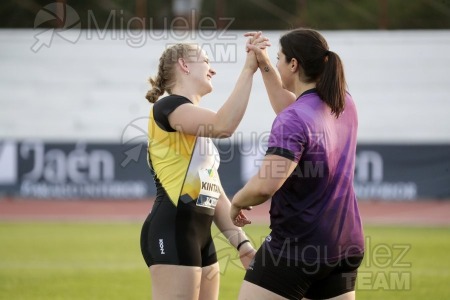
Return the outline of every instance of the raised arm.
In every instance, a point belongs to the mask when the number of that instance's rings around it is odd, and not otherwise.
[[[255,53],[257,58],[258,64],[271,105],[276,114],[277,114],[296,100],[295,94],[283,88],[281,78],[277,70],[271,63],[265,45],[269,42],[267,38],[261,35],[261,32],[249,32],[244,35],[251,38],[250,43],[247,44],[247,48]]]
[[[242,119],[248,103],[250,95],[253,80],[253,76],[257,68],[256,58],[254,53],[247,53],[246,61],[233,90],[227,100],[216,113],[208,109],[199,107],[195,105],[185,104],[178,107],[169,115],[169,122],[172,128],[191,135],[204,136],[218,138],[223,138],[230,137],[234,132]]]

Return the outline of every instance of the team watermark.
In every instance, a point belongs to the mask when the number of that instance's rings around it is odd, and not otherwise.
[[[395,243],[391,244],[385,243],[374,243],[370,237],[366,237],[365,242],[366,252],[362,267],[359,271],[356,286],[357,290],[361,290],[408,291],[412,289],[412,264],[408,257],[412,247],[410,244]]]
[[[301,269],[303,273],[313,275],[324,267],[339,268],[343,269],[343,276],[347,281],[349,287],[354,284],[355,271],[357,270],[356,290],[385,290],[407,291],[412,289],[412,264],[408,259],[408,255],[411,250],[411,245],[407,244],[395,243],[391,244],[385,243],[373,243],[371,237],[367,236],[364,241],[364,258],[360,261],[353,259],[359,255],[351,254],[361,252],[361,247],[358,245],[350,246],[343,249],[338,245],[332,249],[326,246],[304,245],[301,241],[294,239],[286,239],[280,244],[272,246],[273,240],[270,234],[265,240],[265,246],[268,251],[263,252],[262,265],[268,265],[277,266],[281,264],[294,267]],[[343,253],[343,259],[338,262],[334,260],[329,261],[322,259],[332,253],[337,252],[334,248],[338,248],[337,253]]]
[[[59,2],[55,2],[44,6],[36,15],[34,23],[35,40],[30,50],[37,53],[44,47],[49,48],[57,38],[73,44],[77,43],[84,34],[84,40],[88,41],[108,39],[122,41],[131,48],[139,48],[151,41],[168,41],[167,46],[179,42],[194,42],[206,52],[211,62],[219,63],[224,62],[236,62],[238,47],[237,42],[238,36],[229,29],[234,21],[232,17],[221,17],[217,19],[210,17],[199,17],[198,11],[192,10],[190,16],[165,17],[157,20],[152,17],[128,17],[123,10],[110,10],[105,22],[100,21],[93,10],[88,10],[82,14],[86,19],[82,20],[79,13],[69,5]],[[82,26],[87,30],[81,30]]]
[[[278,251],[271,249],[272,236],[253,237],[249,235],[240,238],[248,238],[253,246],[261,244],[269,251],[262,251],[261,260],[262,266],[270,265],[275,267],[279,266],[301,268],[302,272],[313,276],[318,272],[322,272],[323,267],[336,268],[347,268],[349,272],[343,272],[343,278],[348,280],[349,287],[355,285],[355,289],[361,291],[365,290],[375,291],[379,290],[388,291],[409,291],[412,287],[412,264],[409,260],[409,254],[411,250],[411,244],[393,243],[374,243],[369,236],[365,237],[364,257],[349,254],[352,250],[360,249],[360,246],[346,248],[346,257],[339,262],[320,259],[311,260],[311,255],[321,257],[331,252],[329,248],[310,245],[295,246],[293,240],[288,239],[278,246]],[[224,275],[230,267],[245,270],[254,268],[253,260],[247,267],[242,264],[249,262],[242,258],[246,253],[239,253],[233,244],[232,241],[238,234],[231,230],[223,233],[218,232],[213,236],[216,246],[210,249],[211,254],[215,253],[220,264],[220,270],[212,270],[206,278],[211,279],[218,275]],[[357,270],[356,285],[354,282],[355,270]],[[238,244],[238,240],[233,243]]]
[[[165,145],[170,142],[172,146],[172,149],[166,148],[166,151],[159,151],[154,154],[154,159],[164,159],[169,155],[179,155],[191,147],[190,140],[187,135],[182,134],[174,135],[167,131],[160,128],[155,122],[150,122],[150,117],[139,117],[126,124],[121,134],[120,140],[124,148],[124,158],[121,164],[122,167],[126,167],[130,163],[136,163],[146,156],[141,154],[145,151],[150,137],[159,136],[158,140],[155,139],[151,141],[153,146]],[[227,163],[233,161],[237,155],[250,156],[257,156],[265,153],[268,139],[270,132],[266,132],[258,133],[254,132],[250,133],[251,146],[243,141],[247,140],[242,132],[236,132],[231,136],[226,135],[220,136],[215,136],[216,140],[223,140],[220,149],[221,163]],[[214,131],[214,126],[210,125],[200,125],[197,136],[203,137],[207,137],[212,135]],[[217,155],[217,152],[211,147],[198,148],[198,153],[202,156]],[[175,126],[178,131],[182,132],[181,126]],[[233,145],[238,145],[238,149]]]
[[[166,151],[159,151],[154,154],[156,159],[164,159],[169,155],[179,155],[191,147],[191,140],[188,135],[181,134],[175,135],[163,129],[148,117],[139,117],[126,124],[121,135],[121,144],[126,146],[125,156],[122,166],[124,167],[131,162],[137,162],[141,157],[141,151],[148,142],[149,137],[159,136],[151,141],[153,146],[166,145],[170,140],[171,148],[166,147]],[[224,133],[219,135],[211,124],[199,125],[197,133],[197,137],[206,137],[213,136],[215,141],[220,147],[221,163],[228,163],[233,161],[237,156],[242,157],[255,157],[254,166],[259,167],[262,162],[261,158],[268,153],[269,140],[272,138],[273,143],[281,142],[273,139],[283,139],[283,133],[280,138],[272,135],[270,131],[244,133],[240,131],[236,131],[231,135]],[[300,168],[296,168],[293,173],[294,176],[311,178],[324,176],[324,161],[319,160],[317,161],[306,161]],[[325,154],[324,149],[324,134],[311,133],[308,138],[309,140],[309,148],[300,153],[301,148],[293,155],[311,155],[320,156]],[[293,149],[298,148],[298,133],[292,133],[285,136],[285,147]],[[201,156],[217,155],[216,150],[210,146],[197,149]],[[173,129],[179,132],[183,132],[182,126],[176,126]],[[272,165],[282,172],[283,172],[282,166]]]

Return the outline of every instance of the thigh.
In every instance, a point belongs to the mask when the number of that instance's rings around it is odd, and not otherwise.
[[[254,259],[248,269],[244,278],[245,282],[241,290],[242,300],[248,295],[249,299],[259,299],[256,297],[252,296],[257,290],[267,296],[270,291],[274,295],[278,295],[279,299],[301,299],[312,283],[311,274],[314,273],[308,266],[299,266],[295,261],[291,261],[283,257],[274,254],[268,245],[263,244],[257,252]]]
[[[142,255],[148,267],[158,264],[163,264],[180,265],[179,256],[179,246],[176,237],[176,208],[166,200],[162,200],[155,203],[151,213],[142,226],[140,241]]]
[[[172,299],[193,300],[199,298],[202,275],[202,268],[198,267],[169,265],[152,265],[150,269],[152,285],[152,299]]]
[[[355,285],[356,276],[357,272],[355,270],[350,272],[343,273],[337,274],[331,274],[326,278],[319,281],[313,283],[308,290],[305,295],[306,298],[311,299],[329,299],[354,291]]]
[[[327,300],[354,300],[356,299],[355,292],[353,291],[337,296],[338,297],[327,298]],[[305,300],[312,300],[314,299],[304,298],[302,299]]]
[[[355,286],[357,275],[357,270],[361,263],[364,256],[357,256],[355,257],[351,257],[345,258],[338,262],[335,268],[330,273],[328,276],[312,283],[305,296],[307,299],[336,299],[351,299],[354,295]]]
[[[149,218],[145,221],[141,231],[141,250],[148,267],[159,264],[164,265],[172,265],[193,266],[200,267],[204,266],[201,247],[210,233],[209,216],[200,215],[194,211],[187,209],[180,210],[167,201],[156,202]]]
[[[271,291],[261,287],[248,281],[244,280],[241,286],[240,292],[239,295],[238,300],[280,300],[289,299],[284,297],[283,297]]]
[[[209,236],[207,239],[205,244],[201,250],[201,255],[202,265],[200,266],[205,267],[210,266],[218,262],[217,257],[215,246],[211,235],[209,232]]]
[[[219,263],[217,262],[213,264],[202,268],[202,272],[200,290],[199,300],[214,300],[218,299],[219,294],[220,276],[220,270]]]

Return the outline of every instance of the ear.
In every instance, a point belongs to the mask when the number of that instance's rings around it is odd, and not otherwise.
[[[185,73],[189,73],[189,70],[185,60],[183,59],[185,58],[179,58],[177,64],[178,62],[179,67],[180,67],[182,72]]]
[[[297,71],[299,67],[298,61],[294,58],[292,58],[290,62],[290,69],[292,73],[298,72]]]

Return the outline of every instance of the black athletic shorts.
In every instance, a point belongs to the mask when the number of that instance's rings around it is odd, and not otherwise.
[[[364,255],[348,257],[332,263],[328,262],[304,262],[292,260],[273,254],[269,246],[265,242],[257,252],[254,259],[246,273],[244,280],[271,291],[279,295],[289,299],[301,299],[305,297],[309,299],[325,299],[334,297],[354,290],[357,274],[357,269],[360,265]]]
[[[145,261],[148,266],[159,264],[165,264],[203,267],[211,265],[217,262],[216,252],[211,233],[211,226],[213,219],[214,210],[196,206],[193,201],[187,204],[180,200],[176,207],[169,199],[156,200],[152,210],[143,225],[141,233],[141,250]]]

